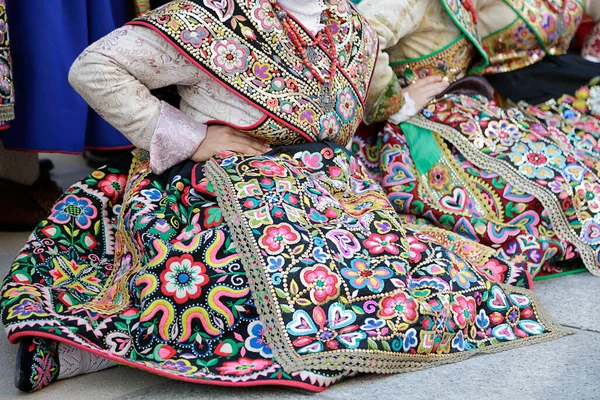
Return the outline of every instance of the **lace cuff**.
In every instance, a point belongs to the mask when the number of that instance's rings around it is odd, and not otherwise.
[[[403,92],[404,98],[404,104],[400,110],[396,113],[389,117],[388,120],[392,123],[397,125],[403,122],[408,120],[417,114],[418,110],[416,109],[416,105],[415,103],[406,91]]]
[[[162,106],[159,120],[152,138],[150,148],[150,167],[154,173],[160,174],[169,168],[177,164],[190,158],[205,138],[207,129],[206,125],[195,121],[178,109],[162,101]]]

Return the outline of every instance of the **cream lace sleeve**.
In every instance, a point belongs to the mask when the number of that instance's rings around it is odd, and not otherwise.
[[[424,0],[363,0],[358,6],[359,11],[365,16],[373,30],[378,34],[380,41],[380,51],[367,101],[367,109],[365,122],[369,123],[384,120],[390,116],[399,112],[405,103],[398,79],[389,64],[389,56],[384,50],[394,47],[403,37],[407,35],[417,26],[417,22],[421,20],[425,9],[423,5]]]
[[[210,79],[156,33],[144,27],[128,26],[116,30],[93,44],[82,53],[72,66],[69,76],[69,81],[74,88],[96,112],[128,138],[136,147],[151,151],[151,159],[161,161],[152,165],[156,172],[161,172],[165,169],[190,157],[204,138],[206,126],[200,123],[196,123],[180,111],[165,104],[151,94],[150,90],[171,85],[190,85],[202,79]],[[169,128],[169,124],[179,119],[184,120],[185,129],[175,130]],[[168,135],[178,135],[170,139]]]

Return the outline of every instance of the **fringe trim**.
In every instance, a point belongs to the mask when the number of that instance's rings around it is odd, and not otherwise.
[[[533,307],[541,322],[550,332],[539,335],[508,342],[493,344],[488,347],[451,354],[439,355],[418,355],[371,350],[337,350],[319,354],[299,355],[295,350],[286,332],[276,295],[265,272],[266,268],[259,250],[253,239],[253,233],[243,217],[242,211],[237,201],[236,192],[228,175],[212,158],[206,164],[206,174],[215,188],[217,199],[230,230],[234,244],[239,253],[246,272],[260,318],[265,327],[264,334],[273,352],[275,360],[289,373],[311,369],[345,371],[386,374],[410,372],[464,360],[480,353],[489,354],[533,344],[547,342],[575,332],[555,324],[543,306],[538,305],[539,301],[531,291],[506,285],[498,285],[509,292],[524,294],[531,297]]]

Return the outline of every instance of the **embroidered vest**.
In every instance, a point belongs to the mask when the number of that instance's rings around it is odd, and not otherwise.
[[[548,4],[546,0],[502,0],[516,12],[518,18],[507,26],[483,39],[483,46],[489,57],[491,64],[481,72],[487,74],[507,72],[522,68],[535,63],[547,55],[558,55],[566,53],[582,19],[585,7],[577,0],[550,0],[556,7],[558,11],[554,11]]]
[[[344,146],[350,139],[363,116],[364,105],[378,51],[378,39],[359,13],[354,10],[346,0],[330,0],[327,25],[331,31],[338,58],[338,64],[331,85],[321,85],[304,64],[288,34],[284,29],[269,0],[176,0],[129,23],[148,27],[159,33],[193,63],[228,89],[262,111],[266,115],[259,123],[243,130],[274,145],[286,145],[330,139]],[[327,38],[324,34],[321,42],[312,46],[315,69],[324,77],[328,78],[332,63]],[[288,19],[305,41],[311,45],[316,38],[292,17]]]
[[[471,14],[463,5],[461,0],[441,0],[445,10],[461,32],[460,36],[443,48],[421,57],[394,62],[390,64],[398,77],[402,86],[408,86],[423,77],[439,75],[448,78],[450,82],[456,81],[465,75],[474,58],[477,50],[483,59],[480,69],[487,65],[487,56],[482,46],[477,29]]]

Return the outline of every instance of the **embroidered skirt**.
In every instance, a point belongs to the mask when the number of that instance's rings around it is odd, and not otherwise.
[[[521,102],[518,108],[502,109],[482,96],[448,95],[432,103],[419,115],[399,126],[387,124],[374,135],[366,132],[356,137],[353,144],[355,153],[381,183],[392,204],[403,218],[443,228],[494,248],[498,257],[536,277],[581,271],[581,257],[591,273],[600,274],[598,245],[600,241],[600,184],[597,171],[600,167],[600,85],[583,86],[574,96],[565,96],[534,107]],[[506,282],[516,285],[525,283],[521,278],[504,276]]]
[[[160,175],[152,174],[145,153],[98,170],[71,187],[55,205],[51,215],[35,230],[14,263],[2,289],[2,319],[12,343],[24,336],[40,336],[64,342],[119,362],[176,379],[209,384],[243,386],[272,384],[293,386],[318,391],[355,372],[395,373],[461,360],[482,350],[487,352],[552,339],[566,333],[551,322],[528,290],[505,285],[504,276],[518,276],[519,270],[495,256],[493,250],[445,230],[402,223],[383,191],[360,163],[343,148],[328,142],[279,148],[261,157],[223,156],[203,164],[183,163]]]

